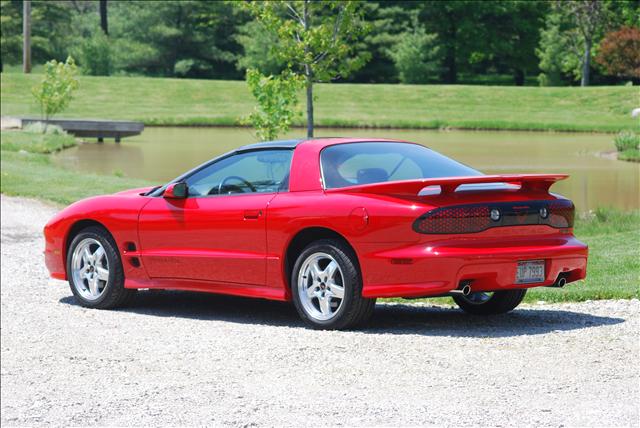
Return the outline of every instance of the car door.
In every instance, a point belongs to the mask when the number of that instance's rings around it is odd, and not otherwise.
[[[271,150],[236,153],[208,165],[185,178],[189,194],[183,199],[168,199],[157,196],[141,210],[139,221],[139,232],[142,260],[150,278],[174,278],[257,285],[265,285],[266,255],[266,209],[270,200],[277,194],[289,173],[292,150]]]

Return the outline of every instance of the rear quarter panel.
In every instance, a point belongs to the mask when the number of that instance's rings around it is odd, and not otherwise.
[[[294,192],[278,194],[271,202],[267,211],[267,276],[269,285],[288,288],[288,281],[285,264],[286,252],[289,244],[296,234],[307,228],[318,227],[327,228],[343,236],[353,247],[361,262],[367,249],[366,244],[384,243],[387,248],[395,243],[417,243],[421,237],[410,229],[412,220],[430,207],[424,204],[410,203],[390,197],[343,194],[329,194],[319,190],[315,191]],[[367,275],[367,268],[361,264],[364,279]]]

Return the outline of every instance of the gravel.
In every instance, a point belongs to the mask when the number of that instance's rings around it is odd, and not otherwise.
[[[49,279],[42,259],[42,226],[57,208],[36,201],[1,196],[2,223],[1,296],[1,426],[68,425],[364,426],[466,425],[517,426],[639,426],[640,381],[639,300],[599,301],[572,304],[524,306],[510,314],[489,319],[470,317],[453,308],[405,304],[378,304],[373,322],[364,331],[326,332],[304,329],[290,304],[203,294],[168,292],[142,292],[132,307],[114,311],[88,310],[76,305],[66,283]]]

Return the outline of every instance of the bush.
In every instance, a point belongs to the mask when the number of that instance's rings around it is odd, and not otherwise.
[[[608,33],[600,44],[599,51],[596,60],[605,70],[607,74],[621,77],[640,78],[640,46],[640,29],[632,27],[624,27],[619,30],[614,32]]]
[[[294,119],[299,114],[296,110],[298,99],[297,92],[303,87],[303,81],[301,77],[289,72],[285,72],[276,76],[271,75],[266,76],[256,69],[247,69],[246,79],[249,89],[258,103],[253,112],[242,122],[250,124],[256,129],[256,135],[261,141],[274,140],[280,133],[285,133],[289,130]]]
[[[23,127],[23,131],[29,133],[36,133],[58,135],[67,135],[65,131],[61,127],[57,125],[48,125],[42,122],[32,122]]]
[[[45,123],[44,132],[47,130],[47,122],[50,118],[66,109],[72,98],[73,92],[79,85],[76,78],[77,68],[72,57],[69,56],[64,63],[53,60],[46,63],[44,69],[44,76],[40,83],[32,88],[32,93],[39,105],[41,113],[41,116]]]
[[[413,29],[406,32],[402,35],[400,40],[389,53],[399,74],[399,78],[402,83],[413,84],[426,83],[428,80],[439,72],[439,58],[438,60],[439,49],[436,45],[437,34],[427,34],[424,27],[414,20]]]
[[[622,152],[633,149],[638,150],[640,147],[640,135],[636,134],[632,132],[625,131],[619,133],[614,139],[614,143],[616,147],[617,151]]]
[[[85,40],[81,47],[80,54],[80,62],[83,74],[97,76],[107,76],[112,74],[114,67],[113,54],[110,39],[101,31],[97,31],[92,37]]]

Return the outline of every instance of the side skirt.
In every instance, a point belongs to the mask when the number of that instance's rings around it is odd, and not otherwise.
[[[217,283],[206,281],[167,278],[165,279],[141,280],[135,279],[125,279],[125,288],[134,289],[155,289],[178,290],[204,292],[247,297],[260,298],[271,300],[284,301],[290,300],[287,296],[284,289],[264,286],[238,284],[232,283]]]

